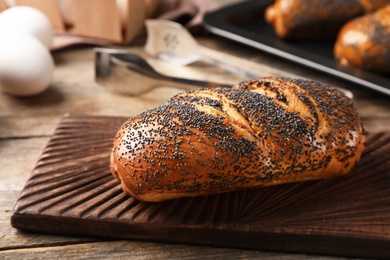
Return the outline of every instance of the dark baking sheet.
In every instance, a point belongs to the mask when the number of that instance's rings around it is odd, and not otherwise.
[[[205,15],[204,20],[205,27],[212,33],[275,55],[300,64],[343,79],[354,83],[360,86],[371,89],[390,96],[390,78],[385,76],[354,68],[341,66],[334,60],[333,53],[333,47],[334,41],[284,41],[278,38],[274,32],[272,27],[264,21],[263,13],[265,8],[273,2],[273,0],[257,0],[255,1],[247,1],[242,3],[231,5],[214,12]]]
[[[73,115],[64,117],[61,121],[21,193],[11,219],[12,226],[19,230],[59,234],[120,238],[257,249],[389,259],[390,251],[390,133],[368,134],[366,143],[367,147],[358,166],[350,174],[325,180],[302,182],[193,198],[186,198],[156,203],[149,203],[137,201],[123,192],[119,183],[109,172],[109,157],[112,147],[113,136],[126,118]]]

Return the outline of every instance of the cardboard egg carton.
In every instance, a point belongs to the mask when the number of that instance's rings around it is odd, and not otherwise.
[[[43,12],[50,20],[55,31],[61,33],[67,33],[79,36],[88,37],[111,41],[117,43],[127,43],[131,41],[141,33],[144,27],[144,23],[145,19],[152,17],[160,6],[162,0],[13,0],[13,5],[17,6],[21,5],[33,7]],[[0,0],[0,11],[7,7],[7,0]]]

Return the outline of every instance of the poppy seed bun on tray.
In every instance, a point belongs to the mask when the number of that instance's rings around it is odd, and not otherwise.
[[[390,5],[387,6],[373,13],[362,16],[352,20],[342,27],[334,46],[334,55],[339,63],[345,66],[350,66],[364,69],[378,73],[390,75]]]
[[[283,39],[321,39],[328,38],[332,39],[336,37],[341,27],[350,20],[359,16],[370,13],[390,4],[390,0],[309,0],[277,0],[267,7],[264,14],[264,18],[274,29],[277,36]]]
[[[244,81],[231,88],[205,89],[180,93],[169,100],[163,105],[146,111],[126,121],[116,134],[110,160],[110,168],[113,175],[120,180],[124,191],[138,200],[154,202],[177,198],[199,196],[258,187],[332,177],[350,172],[359,160],[364,149],[365,136],[361,122],[351,100],[338,90],[326,84],[300,79],[276,78],[270,77]]]

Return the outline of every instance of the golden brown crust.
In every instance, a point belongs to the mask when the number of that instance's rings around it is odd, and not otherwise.
[[[340,28],[348,21],[354,18],[376,10],[390,4],[390,0],[375,0],[371,1],[367,0],[314,0],[310,1],[304,0],[276,0],[274,4],[270,5],[265,11],[265,20],[274,27],[276,33],[280,38],[287,39],[300,39],[335,38]]]
[[[292,182],[325,178],[348,173],[359,160],[364,147],[364,137],[362,125],[351,100],[335,89],[325,84],[304,80],[281,78],[262,78],[243,82],[231,88],[206,89],[178,94],[163,105],[146,111],[124,123],[115,138],[111,159],[111,170],[114,176],[121,180],[124,191],[140,200],[149,201],[158,201],[183,197],[197,196]]]
[[[355,19],[349,22],[341,29],[334,47],[334,53],[337,61],[343,65],[357,67],[384,74],[390,74],[390,5],[373,13]]]

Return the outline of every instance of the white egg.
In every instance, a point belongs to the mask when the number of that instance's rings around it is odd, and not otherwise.
[[[54,62],[48,49],[39,41],[36,38],[29,35],[12,33],[8,34],[0,34],[0,86],[3,91],[14,95],[23,96],[35,95],[45,90],[50,84],[52,79],[54,68]]]
[[[50,21],[47,16],[37,9],[32,7],[24,6],[16,6],[7,9],[0,14],[0,35],[3,33],[22,33],[31,35],[35,37],[43,43],[47,48],[51,47],[53,36],[53,29]]]

